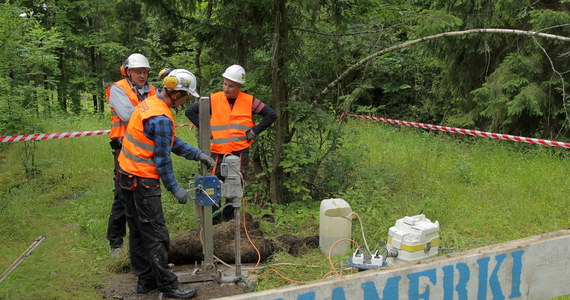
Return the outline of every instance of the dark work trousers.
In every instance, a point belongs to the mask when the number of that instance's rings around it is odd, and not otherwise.
[[[164,219],[161,198],[161,191],[159,179],[143,178],[131,175],[120,173],[119,181],[121,186],[122,196],[126,204],[126,215],[129,228],[130,262],[133,272],[138,278],[139,282],[147,283],[154,282],[158,283],[159,288],[178,286],[178,277],[168,268],[169,233]]]
[[[118,182],[118,168],[119,168],[117,159],[121,150],[121,142],[117,139],[112,139],[110,142],[114,159],[114,177],[113,202],[108,222],[107,235],[111,248],[118,248],[122,246],[124,238],[126,235],[126,226],[125,205],[121,198],[120,188]]]

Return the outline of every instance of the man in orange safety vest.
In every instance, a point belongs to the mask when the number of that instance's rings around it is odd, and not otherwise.
[[[121,66],[120,70],[124,78],[114,83],[107,88],[106,95],[111,111],[111,118],[110,143],[115,162],[114,175],[115,186],[113,192],[114,198],[108,222],[107,231],[107,238],[109,241],[111,249],[111,256],[117,257],[123,244],[123,240],[126,234],[126,226],[125,207],[119,196],[119,188],[117,180],[117,171],[118,165],[117,158],[121,149],[122,140],[126,131],[127,126],[134,108],[142,101],[148,97],[156,94],[156,88],[147,82],[149,74],[150,66],[148,59],[143,55],[139,53],[132,53]]]
[[[277,118],[275,111],[254,96],[240,91],[246,82],[246,71],[239,65],[232,65],[226,69],[222,75],[224,79],[221,91],[210,95],[210,105],[211,109],[210,124],[211,141],[210,148],[212,158],[216,161],[216,166],[212,172],[221,178],[219,166],[226,154],[232,154],[240,157],[240,171],[245,179],[249,161],[249,147],[254,143],[254,138],[271,125]],[[199,102],[196,102],[185,111],[186,116],[195,126],[199,128]],[[256,125],[253,119],[254,113],[262,116],[261,122]]]
[[[131,269],[138,279],[136,292],[143,294],[158,288],[164,297],[187,299],[196,296],[196,289],[183,287],[168,265],[168,253],[170,242],[168,230],[164,217],[161,197],[162,193],[161,184],[177,198],[180,205],[188,202],[189,192],[180,186],[175,179],[170,152],[190,160],[202,161],[209,169],[214,167],[214,160],[202,151],[187,144],[175,136],[174,117],[170,109],[184,104],[191,95],[197,97],[195,76],[189,71],[182,69],[174,69],[162,79],[164,87],[159,93],[144,100],[135,108],[123,139],[123,146],[118,158],[119,166],[119,184],[121,188],[121,196],[126,206],[126,216],[130,231],[129,238]]]

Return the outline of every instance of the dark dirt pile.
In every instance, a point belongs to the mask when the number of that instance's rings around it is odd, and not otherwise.
[[[253,220],[250,214],[246,214],[245,222],[250,239],[259,252],[262,262],[274,253],[278,251],[285,251],[294,255],[303,247],[310,248],[318,248],[318,236],[302,238],[287,234],[276,238],[272,240],[264,238],[258,222]],[[171,239],[171,243],[169,255],[169,259],[172,263],[179,264],[193,264],[196,262],[200,263],[203,259],[202,246],[200,239],[200,228],[195,228],[188,232],[180,234]],[[213,230],[214,240],[213,241],[214,255],[220,259],[227,263],[235,263],[235,223],[233,219],[213,226]],[[244,222],[242,217],[242,224],[240,236],[241,242],[241,250],[242,254],[241,259],[241,263],[256,263],[258,260],[258,253],[248,240],[243,227]]]
[[[318,248],[319,236],[301,238],[288,234],[280,236],[274,239],[265,239],[261,230],[259,222],[253,220],[250,214],[246,214],[245,222],[250,239],[258,250],[263,262],[275,252],[284,251],[295,255],[303,248]],[[177,273],[190,272],[195,266],[195,262],[201,263],[203,259],[202,246],[200,239],[200,228],[196,228],[171,238],[169,260],[174,264],[173,271]],[[137,278],[127,269],[124,274],[116,274],[108,278],[105,284],[99,288],[104,299],[143,300],[160,298],[159,292],[155,290],[146,294],[136,294],[136,288]],[[225,262],[230,264],[235,262],[235,223],[233,219],[213,226],[214,242],[214,255]],[[200,283],[184,283],[185,286],[198,288],[198,296],[192,299],[200,300],[210,299],[246,293],[246,289],[243,284],[219,284],[215,282],[202,282]],[[240,236],[241,240],[242,263],[258,263],[258,254],[249,242],[243,229],[243,217]]]

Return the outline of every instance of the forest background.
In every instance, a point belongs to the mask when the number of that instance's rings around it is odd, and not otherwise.
[[[8,1],[0,6],[0,55],[0,133],[7,135],[42,132],[38,119],[69,115],[94,114],[104,117],[108,110],[104,93],[109,84],[121,78],[118,68],[126,57],[133,52],[143,53],[151,61],[151,82],[161,85],[156,75],[164,67],[187,68],[199,78],[199,92],[204,95],[220,89],[222,71],[232,63],[244,66],[249,76],[245,89],[274,108],[280,116],[273,129],[263,134],[253,151],[253,175],[256,179],[256,195],[262,201],[280,205],[301,197],[318,199],[347,188],[348,178],[324,178],[336,173],[338,160],[349,162],[342,169],[350,168],[350,158],[338,158],[333,152],[344,140],[329,123],[345,111],[405,120],[551,139],[565,139],[570,127],[566,95],[569,60],[567,42],[537,37],[487,33],[437,39],[387,53],[367,61],[330,86],[339,75],[357,62],[378,51],[411,40],[444,32],[482,28],[507,28],[570,36],[569,1],[462,0],[458,1],[376,1],[368,0],[322,1],[249,0],[245,1],[116,1],[75,1]],[[86,98],[91,104],[81,105]]]
[[[504,28],[570,36],[570,1],[484,0],[432,1],[417,0],[385,1],[359,0],[287,0],[135,1],[118,0],[32,1],[5,1],[0,8],[0,136],[46,132],[106,129],[86,127],[106,123],[110,116],[104,90],[120,77],[119,66],[130,53],[139,52],[148,57],[152,66],[150,81],[160,87],[157,73],[164,67],[186,68],[198,76],[199,94],[204,95],[220,90],[222,71],[232,63],[244,66],[249,76],[245,89],[275,109],[280,117],[272,128],[262,134],[253,148],[251,180],[247,194],[252,203],[273,211],[282,205],[346,195],[356,197],[362,184],[355,179],[364,168],[363,155],[380,155],[377,148],[351,148],[356,133],[334,125],[343,111],[382,117],[564,141],[569,139],[570,121],[567,102],[569,57],[568,42],[534,36],[492,33],[479,33],[434,39],[367,59],[370,55],[411,40],[446,32],[483,28]],[[38,144],[27,141],[23,147],[10,142],[0,145],[3,154],[19,147],[22,175],[31,180],[45,173],[46,163],[37,159]],[[471,182],[472,161],[454,166],[457,177]],[[372,182],[387,188],[392,177],[384,173],[382,178]],[[437,200],[426,197],[422,205],[429,207]],[[566,155],[553,149],[548,155],[556,157]],[[8,195],[21,183],[1,191]],[[58,183],[68,175],[48,179]]]

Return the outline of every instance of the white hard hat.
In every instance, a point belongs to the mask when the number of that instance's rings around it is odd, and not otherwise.
[[[183,69],[173,69],[168,75],[163,78],[163,83],[165,87],[171,90],[180,91],[184,91],[191,94],[196,97],[200,97],[196,90],[197,81],[195,76],[187,70]]]
[[[125,68],[146,68],[150,69],[150,65],[148,59],[143,55],[139,53],[132,53],[127,59],[125,63]]]
[[[233,65],[229,67],[228,67],[222,75],[225,78],[243,85],[244,84],[246,83],[246,73],[244,68],[239,65]]]

